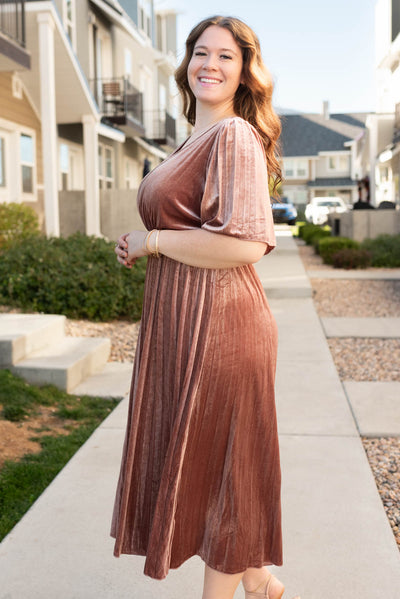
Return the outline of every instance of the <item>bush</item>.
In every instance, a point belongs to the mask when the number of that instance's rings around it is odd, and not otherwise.
[[[319,231],[315,231],[313,235],[312,234],[311,239],[310,241],[314,248],[315,253],[319,254],[319,240],[323,238],[330,237],[331,237],[331,233],[330,229],[321,228]]]
[[[332,256],[332,263],[335,268],[353,269],[360,268],[366,268],[371,265],[372,255],[370,251],[363,249],[349,248],[345,248],[335,252]]]
[[[361,247],[366,250],[368,250],[372,255],[372,266],[381,267],[400,267],[400,235],[390,236],[392,235],[383,234],[374,239],[367,239],[362,242]]]
[[[32,208],[23,204],[11,203],[0,203],[0,249],[8,247],[14,243],[31,236],[39,234],[39,227],[37,214]]]
[[[324,263],[329,264],[333,264],[333,255],[340,250],[348,248],[358,249],[360,245],[359,243],[351,239],[343,237],[326,237],[319,240],[318,248],[318,252],[321,256]]]
[[[306,223],[299,231],[299,234],[306,243],[308,245],[313,244],[314,239],[330,236],[330,227],[324,227],[310,223]]]
[[[31,237],[2,251],[0,263],[0,301],[26,310],[67,315],[71,318],[83,318],[98,321],[103,321],[119,318],[134,320],[140,319],[141,313],[146,260],[140,260],[129,270],[117,263],[114,251],[114,244],[103,239],[88,236],[78,233],[66,238]]]

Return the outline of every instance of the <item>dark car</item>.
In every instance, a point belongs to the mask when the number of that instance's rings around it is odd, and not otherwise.
[[[288,197],[283,197],[279,200],[273,200],[272,207],[273,214],[273,218],[275,223],[286,223],[290,225],[294,225],[296,221],[297,215],[297,211],[294,205],[290,201]]]

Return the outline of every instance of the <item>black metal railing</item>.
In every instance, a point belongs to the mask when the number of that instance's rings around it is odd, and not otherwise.
[[[145,123],[147,120],[146,137],[157,142],[158,143],[173,146],[176,144],[176,120],[165,110],[158,110],[154,111],[146,111],[145,118]]]
[[[23,47],[25,47],[25,0],[0,0],[0,32]]]
[[[111,121],[123,118],[130,115],[138,124],[143,124],[143,94],[132,85],[127,78],[121,77],[119,78],[104,78],[91,80],[91,84],[92,92],[103,115]]]

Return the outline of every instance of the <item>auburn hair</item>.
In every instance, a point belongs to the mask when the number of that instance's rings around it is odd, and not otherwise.
[[[189,85],[187,74],[188,67],[197,40],[207,28],[213,25],[229,30],[242,52],[243,61],[242,76],[242,82],[235,93],[234,102],[234,109],[235,113],[253,125],[258,132],[263,142],[268,172],[272,182],[272,195],[278,195],[277,188],[282,179],[282,173],[279,160],[281,154],[279,140],[281,132],[281,122],[272,105],[272,97],[274,85],[271,76],[262,59],[260,44],[258,38],[251,28],[239,19],[233,17],[213,16],[203,20],[191,30],[186,41],[186,51],[182,62],[175,72],[175,79],[182,97],[183,105],[183,113],[190,124],[195,125],[196,109],[196,99]]]

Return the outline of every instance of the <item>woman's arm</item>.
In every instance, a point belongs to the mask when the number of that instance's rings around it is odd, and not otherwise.
[[[265,254],[266,244],[262,242],[242,240],[232,236],[213,233],[200,228],[192,230],[161,230],[158,235],[158,248],[160,253],[182,263],[195,267],[215,269],[231,268],[256,262]],[[150,252],[144,247],[147,232],[133,231],[131,233],[122,235],[118,241],[118,245],[115,250],[120,263],[128,267],[132,265],[137,258],[155,252],[156,238],[156,233],[151,234],[148,244]]]

